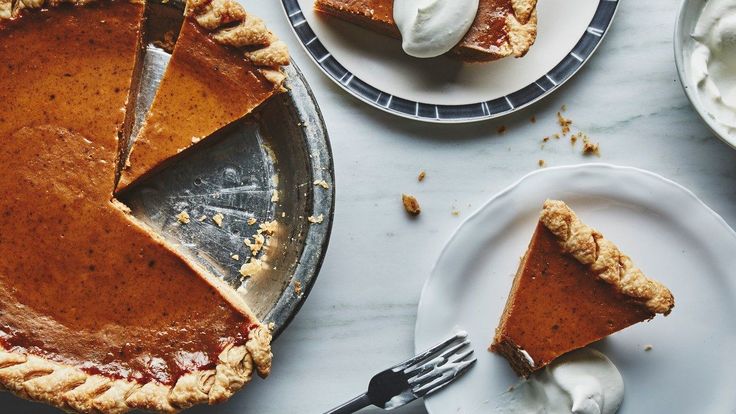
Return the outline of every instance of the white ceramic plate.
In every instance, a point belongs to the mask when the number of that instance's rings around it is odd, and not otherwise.
[[[419,306],[415,337],[416,350],[426,348],[457,329],[468,330],[478,357],[477,365],[455,384],[426,400],[427,409],[432,414],[494,412],[499,398],[510,386],[520,382],[504,358],[485,350],[491,341],[518,265],[533,232],[543,202],[547,197],[565,200],[588,223],[608,236],[649,275],[662,281],[673,291],[677,303],[671,315],[633,326],[593,345],[607,355],[621,371],[625,381],[625,399],[619,413],[736,413],[736,360],[734,353],[736,346],[736,233],[717,215],[688,190],[660,176],[639,169],[587,164],[578,166],[544,169],[530,174],[495,197],[464,222],[446,246],[424,288]],[[654,345],[650,352],[643,351],[646,344]]]
[[[486,64],[464,64],[444,56],[430,60],[413,58],[403,53],[400,42],[369,31],[339,20],[320,15],[313,10],[314,0],[282,0],[290,22],[298,38],[322,70],[346,90],[360,99],[378,108],[397,115],[432,122],[465,122],[491,118],[507,114],[537,101],[570,78],[592,54],[611,25],[619,0],[545,0],[538,3],[538,36],[535,44],[523,59],[509,58]]]

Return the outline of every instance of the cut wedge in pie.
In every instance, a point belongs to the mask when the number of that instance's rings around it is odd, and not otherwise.
[[[265,377],[271,369],[270,328],[260,322],[236,292],[189,259],[135,218],[112,196],[117,168],[130,126],[129,114],[135,95],[141,51],[141,29],[146,5],[126,0],[103,0],[70,4],[45,3],[41,0],[0,1],[0,138],[0,304],[0,387],[25,398],[45,402],[68,411],[88,413],[122,413],[136,408],[171,413],[195,404],[221,402],[248,383],[255,372]],[[203,56],[199,68],[209,74],[210,95],[221,97],[217,89],[226,84],[202,67],[209,65],[236,71],[236,55],[253,81],[239,86],[250,99],[249,111],[279,90],[281,60],[258,66],[234,48],[226,53]],[[204,51],[218,47],[207,20],[186,19],[184,37],[192,48]],[[217,1],[196,9],[235,30],[246,13],[234,3]],[[197,100],[174,86],[165,102],[175,104],[177,94],[190,105]],[[266,30],[262,36],[270,38],[271,46],[277,41]],[[248,53],[257,54],[265,48],[254,47]],[[161,116],[161,128],[172,119]],[[165,148],[157,157],[172,156]]]
[[[472,26],[459,44],[447,54],[452,57],[467,62],[487,62],[511,56],[522,57],[526,54],[536,39],[537,27],[536,0],[480,0],[478,12]],[[316,11],[341,19],[379,33],[396,38],[401,38],[393,16],[393,0],[315,0],[314,7]]]
[[[260,18],[246,13],[241,6],[231,0],[193,0],[188,3],[184,22],[170,60],[146,120],[134,143],[118,185],[118,191],[122,191],[129,185],[162,167],[175,155],[207,138],[222,128],[246,116],[269,98],[283,90],[284,74],[276,68],[289,64],[289,55],[285,44],[270,33]]]
[[[669,315],[674,305],[673,295],[664,285],[647,277],[611,242],[600,233],[581,222],[574,212],[562,201],[548,200],[544,204],[541,216],[527,251],[521,262],[491,347],[492,351],[504,356],[519,375],[526,376],[542,368],[563,354],[590,344],[636,323],[652,319],[657,314]]]

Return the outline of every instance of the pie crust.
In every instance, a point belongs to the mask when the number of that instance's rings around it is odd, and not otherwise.
[[[224,401],[252,379],[254,372],[263,378],[270,373],[272,356],[270,347],[272,326],[261,324],[240,297],[230,288],[184,257],[179,255],[182,262],[203,278],[222,298],[252,324],[245,339],[237,344],[224,345],[211,369],[188,370],[169,385],[152,379],[140,382],[97,374],[41,356],[6,347],[0,343],[0,390],[8,390],[23,398],[47,403],[68,411],[87,413],[122,413],[135,409],[163,412],[176,412],[195,404],[206,403],[212,404]],[[257,18],[250,16],[246,19],[243,8],[229,0],[214,0],[210,2],[197,0],[187,9],[203,27],[217,28],[227,25],[225,29],[219,30],[215,35],[218,40],[242,48],[246,58],[257,64],[262,74],[276,85],[281,85],[285,77],[278,66],[289,63],[288,53],[284,44],[276,39]],[[66,2],[76,7],[82,7],[96,0],[0,0],[0,31],[5,21],[18,18],[34,9],[52,8]],[[169,246],[164,240],[130,215],[127,207],[113,199],[111,207],[128,216],[131,225],[150,235],[153,243]],[[111,151],[111,140],[104,137],[105,151]],[[118,0],[140,5],[145,4],[140,0]],[[103,163],[110,160],[99,158]],[[241,24],[233,25],[238,20]]]
[[[588,266],[600,279],[614,286],[616,290],[644,304],[652,313],[668,315],[674,306],[674,298],[671,292],[660,282],[647,278],[640,269],[633,265],[631,259],[620,251],[613,243],[608,240],[599,232],[581,222],[577,216],[564,202],[556,200],[546,200],[539,221],[552,232],[558,239],[563,251],[571,255],[581,263]]]

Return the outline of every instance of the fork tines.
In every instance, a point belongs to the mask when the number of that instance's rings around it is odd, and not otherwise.
[[[474,352],[470,345],[467,332],[461,331],[448,339],[407,361],[394,367],[393,370],[397,372],[403,372],[406,376],[412,392],[417,397],[424,397],[444,387],[467,371],[478,360],[473,356]]]

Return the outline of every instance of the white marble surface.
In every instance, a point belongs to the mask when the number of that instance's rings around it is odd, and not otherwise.
[[[436,126],[399,119],[370,108],[341,91],[311,63],[289,28],[278,0],[248,2],[291,47],[294,58],[305,73],[321,105],[331,136],[336,166],[337,200],[335,223],[329,253],[311,296],[286,332],[274,343],[275,365],[271,378],[255,382],[224,406],[192,409],[191,413],[319,413],[364,390],[370,376],[413,352],[413,332],[419,292],[442,246],[461,220],[489,198],[537,166],[539,158],[551,166],[593,161],[635,166],[657,172],[690,188],[729,223],[736,227],[736,153],[713,136],[691,109],[679,85],[673,60],[672,36],[677,7],[672,0],[623,3],[611,31],[596,54],[580,73],[548,99],[514,116],[498,121],[462,126]],[[554,113],[565,103],[568,117],[601,146],[601,158],[585,158],[566,141],[551,142],[540,150],[540,138],[558,131]],[[51,413],[56,411],[21,401],[7,394],[0,394],[0,413]],[[409,220],[401,208],[400,193],[411,192],[421,200],[424,211],[418,220]],[[415,403],[397,413],[424,414],[422,403]],[[420,169],[427,170],[427,180],[419,184],[415,178]],[[509,128],[502,136],[495,131],[502,124]],[[461,211],[458,218],[451,214],[453,208]],[[536,114],[536,124],[528,122]]]

